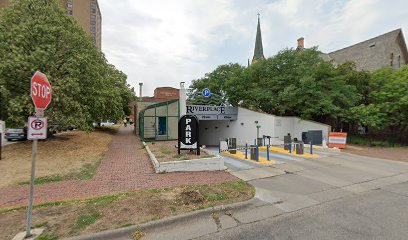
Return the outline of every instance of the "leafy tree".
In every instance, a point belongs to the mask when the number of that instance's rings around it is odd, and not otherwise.
[[[355,107],[351,110],[355,119],[359,122],[372,128],[377,130],[389,128],[393,132],[399,133],[406,132],[408,127],[408,66],[404,66],[397,71],[396,71],[389,67],[377,70],[372,74],[372,78],[369,84],[370,92],[368,95],[368,102],[366,105],[362,104]]]
[[[236,63],[227,64],[218,66],[215,70],[211,72],[206,74],[203,78],[197,79],[192,81],[188,95],[189,99],[188,100],[194,104],[211,105],[222,105],[228,103],[228,98],[226,94],[226,83],[229,79],[243,71],[244,68],[240,65]],[[205,88],[209,88],[212,94],[209,98],[204,97],[201,93]]]
[[[370,87],[369,85],[371,80],[371,76],[370,72],[362,70],[363,71],[358,71],[356,68],[356,64],[353,62],[346,62],[346,63],[339,65],[335,70],[337,75],[342,75],[346,78],[346,83],[355,87],[357,91],[358,96],[358,100],[357,105],[362,104],[368,104],[368,96],[370,92]]]
[[[339,118],[346,115],[345,109],[354,106],[354,102],[357,100],[355,87],[346,83],[346,76],[335,70],[331,63],[327,62],[320,58],[319,53],[316,49],[307,49],[301,52],[298,52],[292,49],[285,49],[273,57],[255,64],[244,70],[240,76],[237,76],[227,83],[227,96],[233,104],[261,110],[267,113],[279,115],[294,116],[321,121],[325,121],[329,118]]]
[[[111,119],[118,119],[123,117],[131,97],[134,94],[126,83],[126,75],[108,63],[103,54],[94,47],[92,38],[86,34],[73,18],[65,13],[56,0],[20,0],[12,2],[11,6],[0,12],[0,87],[1,99],[0,112],[8,124],[12,126],[23,125],[29,115],[33,114],[34,108],[29,96],[30,78],[37,70],[45,73],[53,88],[53,99],[46,113],[51,121],[58,122],[64,125],[73,124],[85,129],[90,129],[92,122],[96,120]]]

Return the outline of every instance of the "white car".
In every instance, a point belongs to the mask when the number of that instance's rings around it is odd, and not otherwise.
[[[108,121],[104,121],[106,122],[100,122],[100,126],[110,126],[115,125],[115,123]]]

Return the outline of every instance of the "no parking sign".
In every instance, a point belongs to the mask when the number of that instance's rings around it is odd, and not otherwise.
[[[27,137],[29,140],[42,139],[46,139],[47,137],[47,118],[45,117],[29,117],[28,126],[28,133]]]

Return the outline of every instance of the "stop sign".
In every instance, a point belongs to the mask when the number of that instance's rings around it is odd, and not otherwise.
[[[48,106],[51,101],[51,97],[52,91],[51,86],[47,79],[46,75],[38,71],[32,76],[31,81],[31,97],[33,101],[36,108],[44,109]]]

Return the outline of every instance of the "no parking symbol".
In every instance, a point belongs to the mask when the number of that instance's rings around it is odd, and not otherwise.
[[[29,117],[28,126],[28,138],[29,140],[42,139],[46,139],[47,137],[47,118],[45,117],[39,118],[41,117]]]

